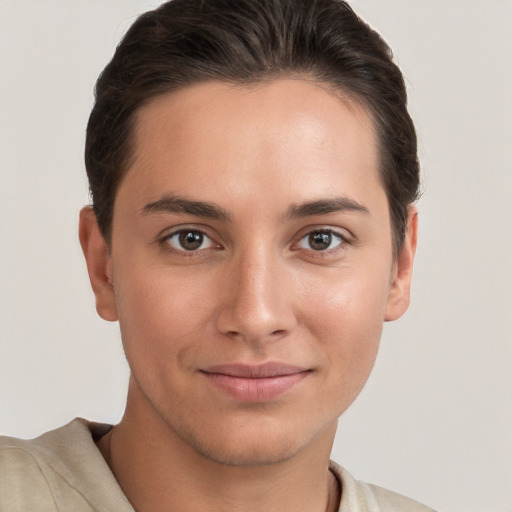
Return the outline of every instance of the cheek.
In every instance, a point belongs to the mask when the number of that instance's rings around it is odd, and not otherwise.
[[[197,336],[209,328],[210,309],[207,295],[204,291],[205,283],[199,279],[187,279],[175,271],[133,265],[129,275],[125,275],[121,268],[114,276],[114,285],[123,342],[128,360],[143,364],[150,363],[159,366],[179,363],[187,358],[187,354],[196,347],[190,345],[190,339],[201,340],[205,336]]]
[[[389,290],[389,270],[366,266],[362,269],[350,268],[334,269],[320,280],[313,280],[301,290],[303,301],[308,306],[304,311],[311,320],[318,319],[314,322],[315,328],[320,335],[324,331],[326,336],[319,336],[319,339],[329,339],[334,333],[338,333],[342,337],[350,332],[364,339],[367,332],[369,341],[373,338],[372,333],[381,331],[386,310],[387,299]]]
[[[388,287],[387,273],[356,275],[349,276],[347,271],[341,279],[341,270],[339,279],[330,278],[323,286],[315,287],[308,301],[310,305],[304,322],[308,324],[308,329],[313,332],[319,353],[330,370],[328,385],[337,393],[344,390],[340,395],[353,400],[366,381],[374,364],[382,331],[387,299]]]

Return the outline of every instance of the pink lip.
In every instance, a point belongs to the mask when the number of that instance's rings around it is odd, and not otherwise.
[[[239,401],[252,402],[265,402],[274,399],[290,390],[310,373],[309,369],[273,362],[255,366],[239,364],[231,364],[214,366],[201,370],[202,374],[206,376],[216,387]]]

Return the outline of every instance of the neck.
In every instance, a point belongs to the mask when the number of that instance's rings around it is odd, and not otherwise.
[[[171,510],[175,512],[223,511],[280,512],[294,511],[315,512],[335,512],[339,505],[339,484],[328,468],[331,449],[336,425],[313,440],[307,448],[288,460],[261,466],[234,466],[222,464],[203,456],[179,438],[165,422],[151,410],[141,411],[139,401],[135,406],[129,398],[127,408],[123,420],[98,442],[98,446],[127,497],[137,512],[155,512]]]

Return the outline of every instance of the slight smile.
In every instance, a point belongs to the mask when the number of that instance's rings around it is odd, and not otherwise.
[[[206,377],[220,390],[239,401],[248,402],[266,402],[276,398],[290,390],[311,373],[311,369],[294,366],[276,362],[270,362],[265,364],[255,366],[240,364],[229,364],[210,367],[199,371]]]

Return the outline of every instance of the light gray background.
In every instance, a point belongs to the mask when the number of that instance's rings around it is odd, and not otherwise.
[[[358,477],[399,491],[446,512],[512,512],[512,320],[512,165],[512,4],[511,0],[353,0],[354,8],[389,41],[407,78],[412,112],[419,132],[425,194],[419,204],[421,227],[412,305],[405,318],[386,327],[376,369],[362,395],[341,420],[333,456]],[[79,208],[89,200],[82,159],[85,123],[91,106],[93,83],[112,53],[116,43],[137,14],[160,3],[147,0],[24,0],[0,0],[0,433],[28,438],[80,416],[116,423],[122,414],[127,373],[117,327],[97,318],[76,234]]]

